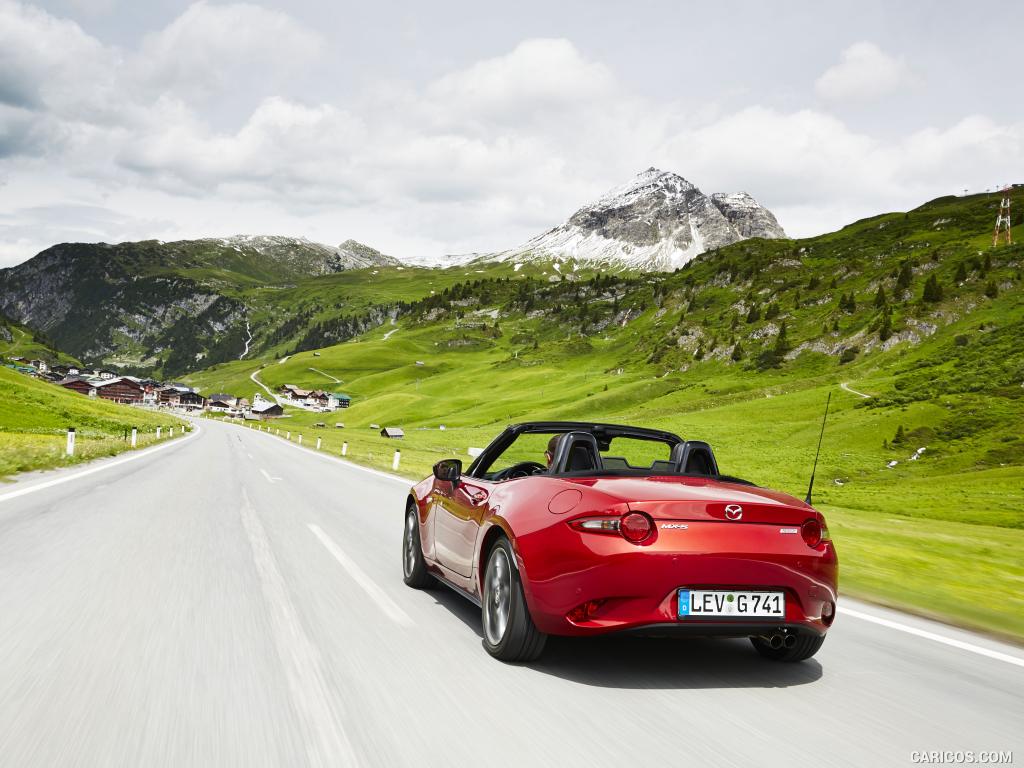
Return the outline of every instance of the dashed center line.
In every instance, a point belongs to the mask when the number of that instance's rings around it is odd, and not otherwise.
[[[282,478],[272,476],[264,469],[260,467],[260,471],[268,482],[273,483],[278,482]]]
[[[310,765],[327,767],[359,765],[356,755],[341,723],[339,702],[335,701],[328,684],[319,652],[306,633],[289,596],[288,589],[278,567],[265,530],[255,512],[244,489],[240,517],[251,546],[254,563],[268,609],[272,633],[287,681],[293,702],[299,714],[307,760]]]

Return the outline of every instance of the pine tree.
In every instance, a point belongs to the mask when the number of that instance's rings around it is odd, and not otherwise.
[[[838,333],[840,329],[839,323],[838,319],[834,319],[832,327],[832,331]]]
[[[874,306],[879,309],[887,305],[887,298],[883,286],[879,285],[878,291],[877,291],[875,299]]]
[[[733,349],[731,355],[731,359],[735,362],[737,362],[744,358],[744,353],[741,345],[738,341]]]
[[[909,288],[912,282],[913,274],[911,265],[909,261],[904,261],[901,267],[896,282],[896,287],[901,290],[905,290]]]
[[[746,321],[749,324],[759,321],[761,317],[761,313],[757,304],[753,304],[750,309],[747,316]]]
[[[765,314],[765,319],[770,320],[774,319],[778,316],[780,312],[780,308],[776,302],[771,302],[767,308]]]
[[[942,288],[937,279],[936,275],[932,274],[926,281],[923,293],[923,300],[930,303],[935,303],[941,301],[943,297],[943,293]]]
[[[881,326],[879,330],[879,336],[880,340],[884,341],[891,337],[892,333],[891,312],[887,306],[886,306],[883,311]]]
[[[897,445],[902,444],[905,440],[905,434],[903,426],[899,425],[894,437],[892,441],[893,445]]]
[[[990,279],[987,284],[985,290],[985,295],[990,298],[994,298],[998,297],[999,293],[998,287],[994,280]]]
[[[801,303],[801,294],[799,290],[796,290],[794,297],[794,304],[793,306],[794,310],[799,310]]]
[[[955,284],[961,284],[967,280],[967,272],[964,263],[960,261],[954,279]]]
[[[774,350],[780,357],[790,350],[788,335],[787,322],[783,320],[780,327],[779,332],[774,345]]]

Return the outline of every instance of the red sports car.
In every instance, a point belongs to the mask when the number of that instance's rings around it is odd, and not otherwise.
[[[547,635],[591,635],[612,632],[747,637],[765,658],[784,661],[803,661],[817,652],[836,614],[837,558],[822,514],[794,497],[720,474],[710,445],[658,430],[595,423],[531,422],[508,427],[463,471],[459,459],[438,461],[431,476],[414,487],[407,501],[403,542],[404,582],[419,589],[440,581],[482,607],[485,648],[494,656],[505,661],[530,661],[542,652]]]

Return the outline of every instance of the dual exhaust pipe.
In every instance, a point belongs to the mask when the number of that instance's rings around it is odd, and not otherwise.
[[[796,635],[792,634],[774,633],[773,634],[760,636],[761,639],[768,644],[771,649],[776,650],[783,648],[789,649],[795,646],[796,640]]]

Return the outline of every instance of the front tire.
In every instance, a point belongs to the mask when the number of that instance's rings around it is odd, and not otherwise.
[[[483,580],[482,613],[484,635],[483,644],[489,654],[500,660],[508,662],[523,662],[535,660],[542,653],[546,640],[546,635],[537,629],[527,607],[511,544],[507,539],[501,538],[496,541],[489,554]]]
[[[432,585],[433,578],[427,570],[423,555],[419,530],[418,509],[414,503],[410,503],[406,510],[402,552],[403,572],[403,581],[407,586],[418,589],[422,589]]]
[[[776,649],[771,647],[766,641],[759,637],[751,637],[750,639],[754,647],[762,657],[775,661],[790,662],[799,662],[810,658],[816,654],[824,642],[826,636],[806,633],[797,635],[793,646],[788,648],[782,647]]]

